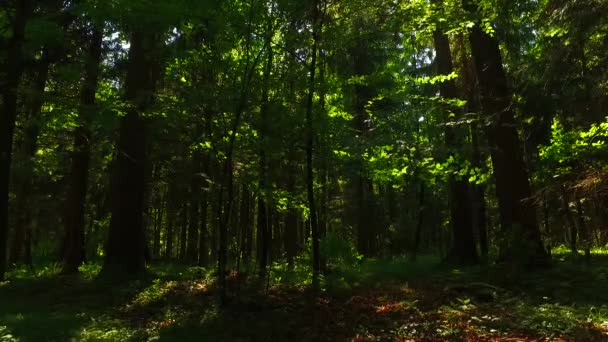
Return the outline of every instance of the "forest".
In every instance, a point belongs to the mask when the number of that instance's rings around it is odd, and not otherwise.
[[[1,0],[0,9],[0,341],[607,341],[608,333],[608,0]]]

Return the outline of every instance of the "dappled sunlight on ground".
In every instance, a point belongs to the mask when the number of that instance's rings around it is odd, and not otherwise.
[[[44,280],[16,280],[0,286],[0,341],[80,340],[85,341],[152,340],[157,339],[169,341],[207,340],[382,341],[543,341],[556,340],[600,341],[608,339],[608,310],[606,294],[602,292],[607,284],[603,263],[587,269],[567,265],[515,279],[497,277],[501,270],[432,270],[426,274],[399,273],[398,269],[409,264],[392,264],[384,266],[376,262],[370,266],[362,265],[366,279],[359,279],[360,286],[343,286],[326,277],[323,289],[316,295],[309,287],[301,284],[269,283],[241,274],[232,274],[228,277],[229,303],[222,309],[218,308],[214,279],[200,270],[173,269],[152,274],[142,279],[115,284],[94,280],[90,277],[57,277]],[[354,280],[357,270],[348,270],[346,275],[336,272],[332,277]],[[373,269],[380,269],[379,274],[373,275]],[[565,290],[580,289],[576,294]],[[383,279],[381,283],[371,280],[375,278]]]

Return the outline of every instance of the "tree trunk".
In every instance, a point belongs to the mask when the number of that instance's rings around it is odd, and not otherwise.
[[[262,94],[262,103],[260,113],[259,131],[260,136],[259,147],[260,178],[258,184],[259,191],[258,198],[258,236],[259,252],[258,259],[260,278],[263,278],[266,273],[270,249],[270,236],[271,234],[269,220],[268,195],[267,197],[268,187],[268,162],[266,154],[266,150],[269,144],[268,130],[269,110],[269,91],[273,61],[272,38],[273,33],[272,28],[272,23],[269,21],[266,34],[266,39],[265,43],[267,51],[267,58],[264,70],[264,74]]]
[[[561,185],[561,196],[562,208],[564,215],[566,223],[569,229],[568,232],[569,242],[570,248],[572,253],[576,255],[578,254],[577,243],[577,237],[578,233],[576,225],[573,217],[569,207],[569,201],[565,186]]]
[[[146,123],[142,113],[152,104],[156,79],[153,75],[158,62],[153,59],[156,38],[154,34],[137,31],[131,32],[131,44],[129,52],[129,61],[125,85],[125,98],[130,104],[125,116],[120,119],[119,139],[117,146],[116,173],[113,180],[112,218],[111,218],[106,249],[106,253],[102,273],[124,275],[145,272],[145,237],[143,223],[144,195],[145,190],[146,140]]]
[[[251,258],[252,234],[252,221],[250,213],[250,205],[251,201],[250,197],[249,190],[246,184],[243,184],[241,191],[240,217],[241,233],[241,249],[240,254],[241,258],[245,263],[249,263]]]
[[[89,130],[90,122],[95,110],[95,96],[97,88],[99,75],[99,65],[101,61],[102,51],[103,29],[93,28],[85,69],[83,85],[81,91],[79,118],[80,122],[74,133],[74,148],[66,202],[64,250],[63,261],[63,273],[76,273],[85,256],[84,234],[85,216],[85,206],[86,202],[90,155],[90,134]]]
[[[290,205],[285,216],[284,241],[284,245],[288,266],[293,267],[295,258],[297,251],[297,240],[298,218],[297,210]],[[287,177],[287,184],[286,189],[288,193],[293,195],[296,191],[295,187],[296,183],[296,169],[293,165],[291,158],[289,162],[290,165]]]
[[[320,259],[319,233],[316,208],[314,194],[314,184],[313,159],[315,134],[313,122],[313,109],[315,89],[315,77],[317,65],[317,57],[321,26],[320,17],[319,0],[314,0],[312,9],[313,13],[312,21],[313,29],[313,44],[311,54],[311,62],[309,68],[309,79],[306,112],[306,181],[307,195],[309,210],[309,219],[311,227],[312,245],[312,262],[313,274],[312,285],[315,290],[319,287]]]
[[[165,236],[166,247],[165,252],[165,258],[169,260],[173,259],[174,253],[175,229],[177,220],[178,202],[178,191],[175,176],[174,175],[172,180],[171,178],[168,185],[166,207],[167,215],[167,222],[166,226],[167,228]]]
[[[186,259],[186,253],[188,234],[188,204],[184,203],[181,209],[180,214],[180,225],[179,248],[179,252],[178,257],[180,262],[184,262]]]
[[[578,229],[581,234],[584,241],[583,241],[585,257],[585,261],[588,265],[591,260],[591,247],[592,239],[591,235],[590,230],[585,220],[582,202],[580,198],[576,200],[576,205],[578,221]]]
[[[193,166],[192,171],[190,189],[190,212],[188,236],[187,251],[187,262],[193,265],[197,265],[199,257],[198,255],[199,231],[200,224],[199,220],[200,216],[200,196],[202,189],[202,179],[201,170],[202,156],[200,151],[196,151],[192,159]]]
[[[28,110],[28,114],[23,143],[20,147],[20,153],[16,156],[23,160],[20,170],[16,173],[14,181],[16,190],[16,195],[15,216],[16,214],[15,230],[9,253],[9,264],[20,263],[31,265],[32,260],[27,258],[25,254],[26,249],[30,248],[27,244],[27,230],[31,229],[31,222],[33,215],[29,206],[30,195],[32,193],[34,173],[34,161],[37,149],[38,138],[41,127],[41,112],[44,99],[44,92],[48,77],[51,60],[46,47],[42,53],[41,59],[36,63],[34,79],[31,85],[30,96],[27,104]]]
[[[485,187],[483,184],[473,184],[472,187],[473,197],[474,219],[475,231],[477,232],[481,256],[484,261],[488,259],[488,247],[489,245],[487,231],[487,215],[486,210]],[[477,168],[482,169],[482,159],[480,150],[479,135],[480,135],[478,125],[474,123],[471,127],[472,155],[472,165]]]
[[[425,186],[424,182],[420,179],[420,186],[418,194],[418,200],[419,204],[418,213],[418,218],[415,230],[414,242],[413,242],[411,258],[412,261],[416,261],[419,250],[419,247],[426,209],[425,198]]]
[[[5,77],[4,84],[1,95],[2,97],[2,117],[0,127],[0,137],[1,141],[0,146],[0,281],[4,280],[6,269],[6,254],[8,227],[8,215],[9,195],[10,173],[12,157],[12,152],[14,132],[17,110],[17,94],[21,78],[23,66],[23,51],[25,27],[28,20],[33,10],[33,0],[23,0],[17,2],[12,24],[12,36],[9,40],[7,46],[7,54],[5,64]]]
[[[256,65],[250,65],[251,36],[248,32],[246,43],[246,58],[243,73],[243,77],[239,102],[235,111],[235,116],[232,123],[231,132],[228,137],[228,143],[225,160],[223,165],[222,182],[218,196],[217,206],[218,224],[218,231],[217,270],[219,293],[220,304],[224,306],[227,302],[226,276],[228,243],[227,228],[232,211],[234,183],[234,167],[233,162],[234,148],[237,132],[241,124],[242,115],[247,106],[249,89]],[[253,6],[250,7],[249,20],[248,28],[251,29],[254,12]],[[227,192],[226,201],[224,204],[224,192]]]
[[[501,249],[501,260],[519,263],[529,266],[541,266],[549,262],[541,238],[534,206],[530,203],[531,189],[513,110],[512,96],[502,62],[502,58],[497,39],[483,31],[479,23],[472,28],[469,37],[480,89],[482,109],[486,117],[491,120],[487,134],[490,144],[501,223],[504,239]],[[477,1],[463,0],[464,7],[473,14],[478,15]]]
[[[472,210],[471,203],[468,191],[468,182],[462,178],[459,179],[452,175],[449,179],[449,184],[450,222],[453,235],[453,242],[451,254],[452,260],[459,264],[473,264],[478,262],[476,243],[474,236],[472,221]],[[434,41],[436,53],[436,61],[439,75],[450,75],[453,71],[453,65],[451,51],[448,36],[437,30],[434,34]],[[451,156],[455,156],[454,148],[461,148],[464,144],[462,129],[450,125],[446,125],[445,134],[445,142]],[[440,84],[440,95],[445,99],[456,99],[458,94],[454,80],[448,80]],[[449,114],[451,112],[450,108],[445,108]],[[455,119],[456,121],[460,118],[456,115]]]
[[[159,198],[157,204],[155,216],[153,246],[153,250],[152,254],[155,259],[161,259],[161,254],[160,250],[161,248],[161,231],[163,224],[164,214],[164,210],[165,205],[161,194],[157,194],[158,198]]]

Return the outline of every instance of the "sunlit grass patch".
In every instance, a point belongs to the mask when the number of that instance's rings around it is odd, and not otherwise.
[[[177,284],[175,281],[171,281],[163,282],[159,279],[155,279],[153,283],[138,293],[133,301],[133,305],[146,305],[152,303],[161,299],[168,293],[176,288]]]
[[[75,340],[82,341],[122,341],[134,339],[136,336],[141,335],[141,333],[129,327],[121,320],[112,318],[108,316],[101,316],[99,317],[91,317],[88,324],[85,325],[78,333],[75,337]]]

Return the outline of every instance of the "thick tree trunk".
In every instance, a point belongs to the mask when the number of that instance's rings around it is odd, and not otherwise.
[[[464,179],[451,176],[449,180],[450,223],[453,235],[453,243],[450,258],[455,262],[461,264],[473,264],[478,262],[478,259],[472,221],[472,210],[467,181]],[[436,61],[439,75],[450,75],[453,71],[453,65],[451,51],[448,36],[437,30],[434,34],[434,41],[436,53]],[[464,146],[463,134],[462,129],[450,125],[446,125],[445,134],[445,142],[448,149],[451,150],[450,155],[455,155],[453,149]],[[456,85],[453,80],[449,80],[442,83],[440,87],[440,94],[445,99],[454,99],[458,97]],[[450,108],[446,108],[450,114]],[[460,119],[456,115],[455,120]],[[446,120],[450,121],[449,116]]]
[[[28,20],[33,10],[33,0],[23,0],[17,2],[12,24],[12,36],[8,42],[6,50],[7,54],[5,62],[4,78],[1,92],[2,100],[2,118],[0,124],[0,281],[4,280],[6,269],[6,254],[8,227],[8,215],[9,195],[10,173],[11,166],[14,131],[17,111],[17,95],[22,73],[23,65],[23,51],[25,27]]]
[[[146,140],[146,124],[143,113],[152,103],[156,80],[154,76],[158,62],[154,60],[156,35],[135,30],[131,35],[131,44],[129,54],[129,62],[125,84],[125,98],[131,105],[120,121],[119,138],[117,146],[116,173],[113,180],[112,216],[109,229],[105,260],[102,272],[109,274],[120,274],[124,275],[138,273],[145,271],[145,237],[143,223],[144,195],[145,190]]]
[[[74,148],[66,202],[64,250],[63,261],[63,273],[76,273],[78,268],[85,258],[84,232],[85,220],[85,206],[86,202],[90,155],[90,138],[89,125],[95,109],[95,97],[99,75],[99,65],[101,61],[102,49],[103,29],[93,28],[85,69],[84,79],[81,94],[79,116],[80,123],[74,133]]]
[[[512,93],[509,88],[497,39],[483,31],[479,23],[472,28],[469,38],[480,88],[482,109],[486,117],[491,120],[487,134],[490,144],[501,222],[504,238],[501,254],[501,260],[521,263],[531,267],[545,265],[548,260],[541,238],[534,206],[530,203],[531,189],[513,110]],[[478,12],[475,0],[463,0],[465,8],[477,16]]]
[[[181,262],[184,262],[186,259],[186,253],[188,234],[188,204],[184,203],[180,211],[180,225],[179,248],[179,252],[178,257]]]
[[[360,253],[366,256],[372,256],[375,252],[373,239],[375,235],[375,216],[373,204],[373,191],[367,191],[371,186],[371,181],[365,171],[364,162],[362,156],[357,162],[355,173],[352,177],[351,185],[354,193],[353,199],[354,223],[357,239],[357,248]],[[377,93],[370,85],[364,84],[354,84],[353,112],[354,112],[352,123],[358,139],[364,141],[369,130],[369,116],[367,107],[370,101],[376,97]],[[373,68],[371,52],[369,48],[363,39],[359,38],[355,47],[351,50],[354,66],[354,75],[361,77],[366,77],[373,73]],[[363,146],[361,143],[359,153],[363,153]]]
[[[202,189],[202,181],[203,179],[201,173],[202,155],[200,151],[194,153],[192,160],[193,165],[192,170],[190,189],[190,212],[187,249],[187,262],[194,265],[198,263],[199,256],[198,255],[199,252],[198,247],[199,243],[200,211],[200,200]]]
[[[472,184],[473,202],[473,220],[475,227],[475,231],[477,232],[481,256],[483,260],[487,260],[488,256],[488,247],[489,245],[487,231],[487,218],[485,192],[485,186],[481,184]],[[472,164],[473,166],[481,169],[482,165],[482,159],[480,150],[479,135],[479,128],[476,124],[471,126],[472,156]]]
[[[44,92],[48,77],[51,60],[47,49],[43,49],[41,58],[36,64],[34,71],[34,79],[31,85],[30,92],[27,103],[28,115],[24,135],[24,139],[16,158],[21,159],[22,164],[19,170],[15,175],[14,180],[16,191],[16,195],[15,216],[16,214],[15,230],[9,253],[9,264],[20,263],[31,265],[32,260],[27,258],[25,252],[27,248],[31,248],[28,244],[27,236],[32,234],[27,231],[32,229],[31,222],[33,217],[32,210],[29,206],[29,202],[34,184],[33,180],[34,176],[34,162],[38,144],[38,138],[41,128],[41,112],[44,99]]]

